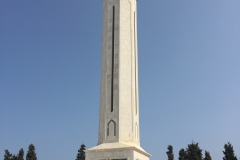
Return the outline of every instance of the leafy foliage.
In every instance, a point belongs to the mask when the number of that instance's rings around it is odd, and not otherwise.
[[[11,159],[12,160],[18,160],[18,156],[17,156],[14,154]]]
[[[3,151],[5,151],[4,158],[4,160],[11,160],[12,156],[12,154],[7,150],[9,149]]]
[[[24,160],[24,151],[22,147],[19,151],[18,156],[18,160]]]
[[[205,156],[204,160],[212,160],[211,155],[210,157],[210,152],[209,152],[205,150]]]
[[[85,160],[85,152],[84,151],[86,146],[85,146],[83,143],[78,151],[78,153],[76,157],[76,160]]]
[[[17,155],[14,154],[13,156],[8,150],[5,150],[4,159],[5,160],[24,160],[23,156],[24,158],[24,150],[22,148],[19,150],[19,154]]]
[[[32,144],[30,144],[29,147],[26,157],[26,160],[37,160],[37,157],[35,151],[35,146]]]
[[[187,145],[189,146],[185,149],[187,150],[181,149],[179,152],[179,160],[202,160],[202,150],[199,148],[198,143],[192,142],[192,143]]]
[[[187,158],[186,151],[183,149],[181,149],[179,152],[179,160],[185,160],[186,156]]]
[[[224,145],[224,149],[225,149],[223,152],[224,155],[223,160],[238,160],[237,157],[238,156],[235,156],[233,147],[229,141],[228,143]]]
[[[168,149],[167,147],[168,151],[166,153],[168,157],[168,160],[174,160],[173,147],[170,145],[168,145]]]
[[[192,142],[193,143],[189,144],[187,150],[186,148],[187,155],[186,159],[191,160],[202,160],[202,150],[199,148],[198,143]]]

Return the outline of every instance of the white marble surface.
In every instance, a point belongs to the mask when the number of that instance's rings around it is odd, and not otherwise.
[[[99,140],[97,144],[113,142],[125,142],[139,144],[140,140],[139,132],[138,95],[137,51],[136,24],[134,16],[136,15],[136,0],[104,0],[103,30],[102,45],[102,61],[101,84],[100,108],[99,131]],[[113,107],[113,112],[111,112],[111,102],[112,94],[111,90],[112,66],[112,36],[113,14],[113,6],[115,6],[114,45],[114,64]],[[116,136],[107,136],[108,128],[108,124],[112,119],[116,124]]]
[[[139,121],[138,90],[138,76],[137,43],[136,0],[103,0],[104,11],[103,12],[103,25],[102,48],[102,57],[101,80],[99,127],[98,146],[86,150],[86,156],[87,160],[100,159],[115,159],[148,160],[150,155],[140,147]],[[115,9],[114,24],[114,52],[113,49],[112,42],[113,36],[113,5]],[[113,87],[112,91],[112,55],[114,54]],[[113,111],[111,111],[111,103],[113,96]]]
[[[122,143],[104,143],[102,144],[97,146],[89,149],[85,151],[86,153],[86,159],[89,160],[110,159],[119,159],[138,160],[149,160],[150,155],[139,146],[134,146]]]

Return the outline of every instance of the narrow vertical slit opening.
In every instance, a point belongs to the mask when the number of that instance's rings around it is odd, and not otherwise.
[[[114,87],[114,38],[115,22],[115,6],[113,6],[113,10],[112,21],[112,69],[111,84],[111,112],[113,112],[113,99],[114,95],[113,97],[114,88],[113,85]]]

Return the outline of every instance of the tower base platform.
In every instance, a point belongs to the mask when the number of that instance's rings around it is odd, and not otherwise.
[[[104,143],[102,144],[84,151],[86,155],[86,160],[149,160],[149,157],[152,156],[145,151],[139,146],[134,146],[123,143]]]

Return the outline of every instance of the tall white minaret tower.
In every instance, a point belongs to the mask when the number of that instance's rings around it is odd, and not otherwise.
[[[138,88],[138,78],[137,29],[136,17],[137,13],[136,6],[137,0],[103,0],[103,25],[102,48],[102,57],[101,80],[99,126],[98,145],[85,151],[86,153],[86,160],[94,160],[101,159],[114,160],[118,159],[135,160],[149,160],[150,155],[140,147],[139,121]]]

